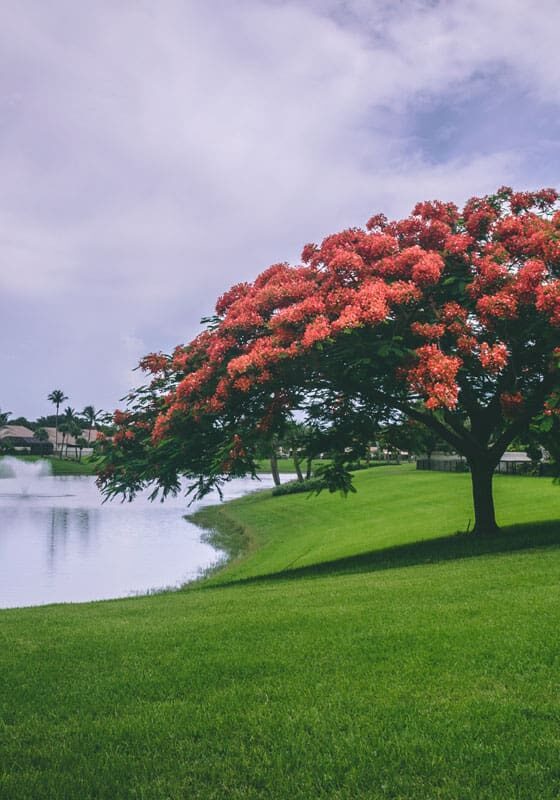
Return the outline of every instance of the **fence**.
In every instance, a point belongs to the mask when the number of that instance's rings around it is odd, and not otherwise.
[[[425,470],[449,472],[468,472],[469,470],[468,464],[464,461],[459,459],[425,459],[416,459],[416,470]]]
[[[554,477],[554,466],[548,462],[534,464],[530,461],[518,461],[505,459],[499,462],[495,471],[496,473],[522,476],[545,477]],[[422,458],[416,460],[416,469],[424,470],[462,473],[470,471],[468,463],[464,460],[458,459],[432,459]]]

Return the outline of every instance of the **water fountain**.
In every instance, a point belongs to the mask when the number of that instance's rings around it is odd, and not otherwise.
[[[50,464],[47,460],[26,461],[10,456],[0,458],[0,479],[6,479],[8,482],[7,488],[9,489],[8,495],[13,496],[28,497],[37,495],[38,482],[41,478],[50,477],[52,473],[52,469]],[[0,484],[0,490],[5,488]],[[5,492],[0,491],[0,494],[5,495]]]

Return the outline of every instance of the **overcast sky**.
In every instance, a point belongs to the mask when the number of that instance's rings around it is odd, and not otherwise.
[[[417,200],[438,198],[460,201],[506,184],[521,188],[560,185],[560,3],[556,0],[377,0],[223,0],[2,0],[0,11],[0,408],[32,417],[51,412],[46,395],[61,387],[78,410],[88,403],[111,411],[140,375],[131,372],[141,355],[189,340],[199,329],[199,318],[212,312],[216,297],[236,281],[251,279],[272,262],[297,260],[303,244],[350,225],[362,225],[374,212],[405,216]]]

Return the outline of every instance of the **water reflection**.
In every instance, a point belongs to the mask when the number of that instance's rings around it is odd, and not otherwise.
[[[99,510],[83,508],[73,509],[51,507],[50,512],[50,524],[48,528],[49,533],[47,539],[47,569],[51,572],[56,571],[57,560],[64,559],[68,537],[74,537],[78,551],[81,557],[85,557],[89,551],[90,543],[90,538],[95,536],[99,520]],[[41,521],[37,521],[33,523],[42,526]]]
[[[102,503],[93,478],[43,476],[35,483],[26,485],[24,494],[14,477],[0,479],[0,607],[4,607],[119,597],[169,586],[177,586],[193,578],[221,558],[222,554],[200,539],[200,530],[183,518],[187,508],[185,498],[170,499],[164,503],[150,503],[145,495],[131,503]],[[235,497],[271,483],[267,475],[260,484],[245,480],[235,480],[227,488],[225,497]],[[217,497],[208,497],[204,503],[217,502]]]

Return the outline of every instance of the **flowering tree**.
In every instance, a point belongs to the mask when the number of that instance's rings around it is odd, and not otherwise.
[[[129,496],[149,484],[165,493],[178,490],[180,476],[191,478],[191,489],[198,496],[233,476],[255,474],[255,455],[259,442],[281,431],[295,409],[337,456],[325,479],[330,489],[351,487],[346,468],[364,442],[375,438],[376,425],[407,417],[427,427],[465,457],[471,469],[476,533],[489,533],[496,529],[492,489],[492,473],[509,443],[538,418],[558,414],[560,386],[560,211],[555,210],[559,194],[553,190],[516,193],[504,186],[493,195],[469,200],[461,212],[453,203],[420,202],[406,220],[389,221],[381,214],[370,219],[365,229],[350,229],[327,237],[320,245],[305,245],[300,266],[275,264],[250,283],[237,284],[220,298],[204,332],[171,355],[151,354],[140,363],[151,382],[130,394],[128,410],[115,413],[116,435],[102,444],[102,469],[98,483],[106,494]]]

